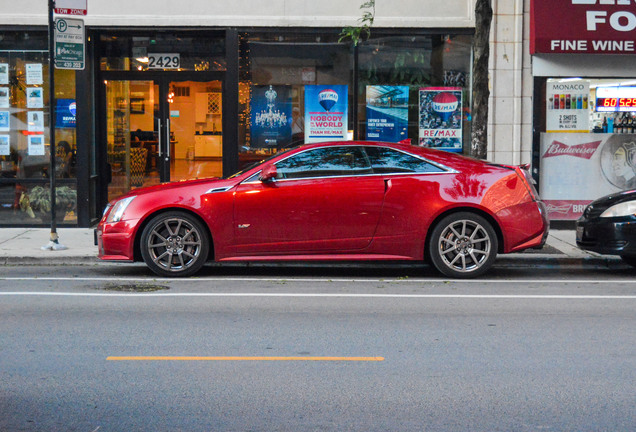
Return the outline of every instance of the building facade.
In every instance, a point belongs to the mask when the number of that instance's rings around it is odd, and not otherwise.
[[[327,139],[375,139],[410,142],[467,153],[471,134],[472,48],[474,29],[474,0],[376,2],[376,16],[371,38],[357,45],[339,39],[342,27],[356,23],[362,12],[357,2],[285,2],[223,1],[192,0],[183,8],[169,2],[87,2],[88,15],[81,17],[85,26],[85,67],[81,70],[55,69],[55,117],[50,116],[47,1],[26,0],[14,11],[0,11],[0,226],[48,226],[50,167],[49,134],[54,124],[58,225],[87,227],[97,222],[107,201],[129,190],[173,180],[229,175],[273,153],[306,142]],[[491,41],[491,108],[488,155],[491,161],[513,164],[533,161],[533,108],[527,37],[528,4],[520,1],[493,1],[495,13]]]

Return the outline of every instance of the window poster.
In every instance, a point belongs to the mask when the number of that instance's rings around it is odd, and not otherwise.
[[[305,85],[305,143],[333,140],[346,140],[348,135],[348,85]]]
[[[601,196],[628,189],[636,188],[636,144],[633,134],[549,133],[541,133],[541,144],[540,194],[547,207],[550,220],[574,220],[580,217],[587,204]]]
[[[10,112],[8,111],[0,111],[0,131],[5,132],[11,131],[10,130]]]
[[[10,106],[9,93],[9,88],[7,87],[0,87],[0,108],[9,108]]]
[[[44,156],[45,154],[44,139],[44,135],[28,135],[28,156]]]
[[[589,99],[590,85],[589,81],[564,82],[556,81],[548,81],[546,85],[546,129],[547,133],[569,132],[575,133],[580,132],[585,133],[590,131],[589,122],[590,115],[589,110]]]
[[[43,84],[43,73],[42,64],[38,63],[27,63],[26,66],[26,85],[39,85]]]
[[[43,112],[38,111],[29,111],[27,114],[27,130],[30,132],[44,132]]]
[[[367,140],[373,140],[389,142],[398,142],[408,138],[408,108],[409,86],[386,86],[370,85],[366,87],[366,98]]]
[[[61,128],[72,128],[76,127],[76,103],[74,99],[64,99],[60,98],[56,100],[56,127]],[[172,118],[179,117],[179,111],[170,110],[170,117]]]
[[[27,93],[27,108],[43,108],[43,89],[36,87],[30,87],[26,89]]]
[[[256,85],[252,87],[251,110],[251,146],[255,148],[281,148],[291,143],[292,102],[291,95],[292,86],[282,85]]]
[[[7,63],[0,63],[0,85],[5,85],[9,84],[9,64]]]
[[[419,95],[419,145],[455,152],[462,152],[463,148],[462,139],[462,87],[430,87],[428,88],[420,88]]]
[[[0,135],[0,156],[9,156],[10,154],[10,136],[8,135]]]

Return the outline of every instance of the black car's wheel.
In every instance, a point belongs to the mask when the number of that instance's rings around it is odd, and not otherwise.
[[[636,267],[636,255],[621,255],[621,259],[627,264],[633,267]]]
[[[460,212],[445,217],[437,224],[431,233],[428,245],[430,258],[435,268],[445,275],[454,278],[467,278],[479,276],[485,272],[491,267],[495,260],[498,248],[498,242],[496,234],[490,223],[484,217],[468,212]]]
[[[147,266],[155,273],[161,276],[172,277],[182,277],[194,275],[205,263],[208,257],[209,243],[207,232],[202,223],[192,216],[183,212],[174,211],[161,214],[154,217],[146,226],[143,231],[140,244],[142,257]]]

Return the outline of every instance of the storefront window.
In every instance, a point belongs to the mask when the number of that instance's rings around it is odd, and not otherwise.
[[[544,123],[541,127],[540,142],[540,194],[548,205],[549,216],[553,220],[573,220],[579,218],[586,205],[598,197],[623,190],[636,188],[636,79],[604,79],[575,77],[546,79],[544,87],[542,108]]]
[[[50,216],[50,131],[49,69],[46,33],[4,32],[0,36],[0,224],[34,225],[47,223]],[[56,153],[56,176],[62,179],[56,197],[61,193],[73,203],[68,205],[58,201],[58,213],[64,222],[76,223],[76,189],[74,178],[77,146],[75,128],[75,71],[55,70],[57,104]]]
[[[224,38],[220,35],[216,37],[202,37],[199,32],[158,32],[150,36],[141,34],[137,36],[105,33],[100,36],[100,68],[104,71],[139,71],[162,70],[197,71],[224,71],[226,67]]]
[[[272,153],[301,144],[323,132],[325,139],[345,139],[352,136],[350,103],[353,56],[349,44],[339,43],[337,33],[291,33],[248,33],[240,35],[239,134],[239,159],[241,168]],[[319,116],[322,127],[318,127],[317,122],[313,123],[314,131],[310,133],[312,115],[318,117],[313,103],[308,102],[307,92],[322,98],[324,114]]]
[[[470,140],[470,125],[471,51],[472,37],[468,35],[432,35],[428,36],[397,36],[375,37],[361,44],[359,49],[358,126],[358,136],[365,139],[396,142],[409,139],[414,143],[461,153]]]

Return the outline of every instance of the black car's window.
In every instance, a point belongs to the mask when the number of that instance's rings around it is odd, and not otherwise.
[[[370,164],[361,147],[357,146],[344,146],[340,147],[327,147],[314,149],[299,153],[277,163],[276,163],[278,178],[306,178],[332,176],[339,176],[368,174],[372,172]]]
[[[386,174],[393,173],[427,173],[444,172],[444,170],[432,164],[414,156],[400,151],[384,147],[373,147],[369,146],[365,148],[374,173]]]

